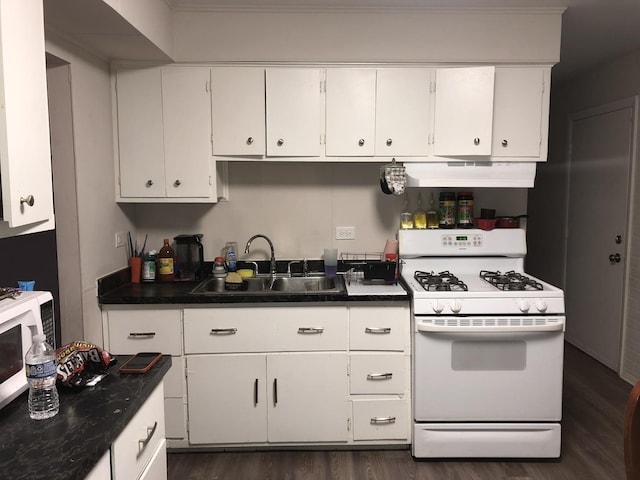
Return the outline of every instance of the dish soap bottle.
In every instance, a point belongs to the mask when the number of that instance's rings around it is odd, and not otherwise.
[[[438,213],[435,207],[435,204],[433,192],[432,191],[431,196],[429,209],[427,212],[427,229],[435,229],[439,228],[439,220]]]
[[[160,282],[172,282],[174,279],[174,251],[169,243],[169,239],[163,239],[164,243],[158,254],[158,264],[157,277]]]
[[[417,207],[413,215],[413,221],[415,229],[427,229],[427,215],[426,211],[422,207],[422,199],[421,194],[418,194]]]

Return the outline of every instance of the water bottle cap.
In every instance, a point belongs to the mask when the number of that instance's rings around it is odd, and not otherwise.
[[[37,334],[33,336],[33,342],[36,343],[40,343],[45,341],[46,340],[46,336],[43,334]]]

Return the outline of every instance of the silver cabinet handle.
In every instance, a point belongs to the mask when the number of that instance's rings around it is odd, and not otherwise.
[[[151,187],[153,184],[153,182],[150,178],[145,184],[146,187]]]
[[[211,329],[210,334],[211,335],[232,335],[237,333],[237,328],[224,328],[222,329]]]
[[[273,390],[274,406],[277,405],[278,401],[278,395],[277,382],[277,378],[274,378],[273,383]]]
[[[154,332],[130,332],[129,334],[129,338],[152,338],[157,334]]]
[[[157,420],[152,427],[147,427],[147,437],[144,439],[139,440],[139,449],[136,458],[138,458],[143,452],[156,431],[158,423],[157,424]]]
[[[284,140],[282,139],[278,139],[277,142],[277,146],[282,146],[284,144]]]
[[[370,424],[391,424],[396,422],[396,417],[372,417],[370,420]]]
[[[480,144],[480,138],[476,137],[473,141],[476,146]]]
[[[254,382],[254,406],[258,404],[258,386],[259,380],[256,378]]]
[[[28,195],[26,198],[22,197],[20,199],[20,203],[21,205],[26,203],[29,207],[32,207],[34,205],[35,201],[35,199],[33,195]]]
[[[508,145],[508,141],[505,139],[504,138],[501,142],[502,147],[507,147]]]
[[[367,374],[367,380],[384,380],[391,379],[393,374],[389,372],[385,373],[379,373]]]
[[[364,146],[365,142],[365,140],[364,139],[360,139],[358,142],[359,147],[360,146]]]
[[[323,327],[299,327],[298,329],[298,333],[301,334],[318,334],[323,333],[324,329]]]
[[[248,137],[246,141],[247,146],[248,145],[252,145],[252,144],[254,141],[253,137]]]
[[[176,179],[178,180],[175,180],[173,184],[175,188],[176,187],[179,187],[181,184],[180,180]]]
[[[391,332],[391,328],[389,327],[366,327],[365,329],[365,333],[374,334],[390,334]]]
[[[389,146],[393,145],[392,144],[392,139],[390,138],[389,137],[386,141],[386,145]]]

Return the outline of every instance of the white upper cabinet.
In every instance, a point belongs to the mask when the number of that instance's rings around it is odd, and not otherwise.
[[[215,170],[211,149],[211,116],[210,71],[209,67],[155,67],[151,68],[121,69],[116,73],[119,170],[119,190],[118,201],[157,202],[216,202]]]
[[[432,70],[419,68],[391,69],[377,69],[376,124],[376,130],[375,155],[380,156],[427,156],[429,152],[430,116],[430,87]]]
[[[320,143],[321,133],[321,73],[321,69],[299,68],[267,68],[266,73],[266,104],[267,156],[274,157],[316,157],[321,154]]]
[[[43,6],[41,1],[15,1],[1,0],[0,5],[0,171],[2,190],[2,221],[0,225],[0,236],[3,237],[54,229],[54,222],[51,161],[45,57]]]
[[[492,157],[542,157],[546,161],[546,141],[548,132],[549,80],[549,69],[537,67],[497,67],[495,74],[494,123]]]
[[[470,68],[441,68],[436,70],[435,114],[434,127],[434,156],[491,156],[494,101],[494,85],[495,67],[472,67]]]
[[[327,69],[326,76],[326,147],[325,152],[327,156],[373,156],[375,151],[376,93],[376,69],[349,69]]]
[[[241,67],[217,67],[212,69],[213,146],[213,154],[222,156],[265,155],[265,76],[263,68]]]

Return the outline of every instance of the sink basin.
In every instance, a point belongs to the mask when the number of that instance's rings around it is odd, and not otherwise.
[[[336,294],[345,292],[344,282],[341,277],[310,276],[306,277],[276,277],[274,281],[270,276],[261,277],[245,278],[242,287],[235,290],[229,290],[225,285],[224,279],[216,278],[210,278],[206,279],[194,288],[190,293],[207,295],[234,294],[309,294],[313,293],[322,294]]]

